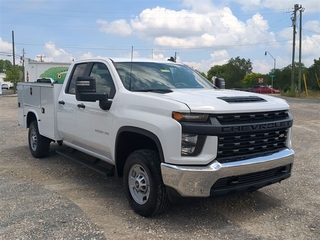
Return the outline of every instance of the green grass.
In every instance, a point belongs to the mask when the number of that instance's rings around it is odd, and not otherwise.
[[[308,95],[306,92],[300,92],[302,93],[296,92],[289,92],[281,93],[281,95],[289,97],[304,98],[316,99],[320,99],[320,91],[308,91]]]

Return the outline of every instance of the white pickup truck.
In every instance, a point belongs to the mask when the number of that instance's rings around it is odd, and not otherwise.
[[[146,217],[155,215],[167,209],[171,202],[184,198],[199,198],[219,195],[240,191],[254,191],[265,186],[279,182],[290,177],[295,154],[291,147],[291,132],[293,119],[289,111],[289,106],[284,100],[266,95],[217,88],[199,74],[183,64],[167,61],[144,60],[98,59],[75,61],[70,67],[63,84],[53,83],[18,83],[18,100],[19,124],[28,129],[29,149],[35,158],[47,157],[51,142],[57,142],[61,147],[61,154],[108,175],[114,175],[123,178],[125,194],[132,209],[137,213]]]

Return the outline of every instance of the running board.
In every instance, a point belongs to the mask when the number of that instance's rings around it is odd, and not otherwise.
[[[80,164],[100,173],[108,177],[114,176],[115,170],[114,166],[98,159],[85,154],[73,149],[67,148],[69,149],[63,149],[55,151],[60,155]]]

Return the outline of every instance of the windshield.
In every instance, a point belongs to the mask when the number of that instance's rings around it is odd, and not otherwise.
[[[131,91],[143,91],[162,90],[166,90],[184,88],[211,88],[211,89],[215,87],[208,81],[199,74],[188,67],[184,65],[165,63],[143,62],[118,62],[114,63],[114,64],[117,71],[120,77],[125,88]]]

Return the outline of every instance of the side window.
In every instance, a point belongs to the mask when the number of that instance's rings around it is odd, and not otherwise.
[[[87,63],[82,63],[75,66],[74,69],[71,80],[69,83],[68,87],[67,85],[66,93],[73,94],[75,94],[76,81],[77,77],[82,76],[84,76],[85,68],[86,70]]]
[[[110,73],[106,65],[102,63],[94,63],[90,74],[91,77],[95,78],[96,82],[96,92],[99,93],[107,93],[109,98],[113,98],[115,94],[115,89],[113,81]]]

